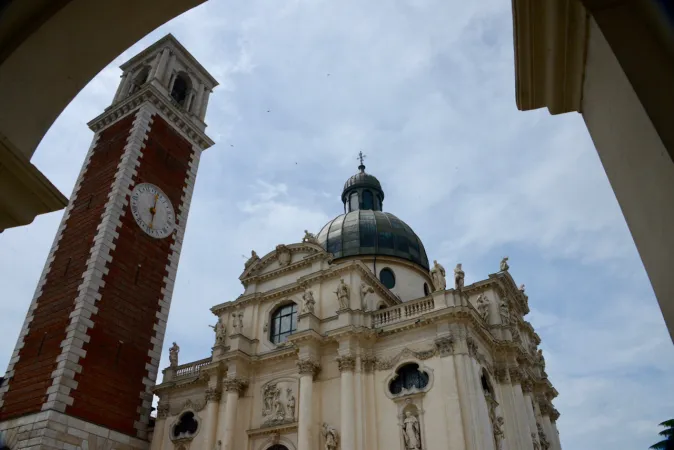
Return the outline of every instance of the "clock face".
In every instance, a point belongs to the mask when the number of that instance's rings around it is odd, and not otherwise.
[[[142,183],[135,186],[131,194],[130,206],[134,219],[143,231],[154,238],[160,239],[169,236],[175,227],[175,215],[173,207],[170,201],[163,191],[153,184],[147,183]]]

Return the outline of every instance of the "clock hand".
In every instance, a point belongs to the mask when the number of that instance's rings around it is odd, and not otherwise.
[[[150,230],[151,229],[153,228],[153,224],[154,218],[156,214],[156,208],[159,195],[157,194],[155,194],[155,201],[153,207],[150,208],[150,213],[151,211],[152,217],[149,226]]]

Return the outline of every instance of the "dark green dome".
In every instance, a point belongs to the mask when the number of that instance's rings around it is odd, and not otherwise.
[[[373,210],[365,210],[361,209],[342,214],[326,224],[318,234],[317,239],[320,245],[328,252],[333,254],[335,259],[360,255],[366,256],[383,255],[397,257],[414,263],[426,270],[430,269],[425,249],[420,239],[408,225],[391,213]]]

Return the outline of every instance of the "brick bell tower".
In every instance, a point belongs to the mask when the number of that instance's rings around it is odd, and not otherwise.
[[[166,36],[121,66],[123,77],[111,106],[88,124],[95,134],[56,235],[9,364],[5,380],[0,389],[0,429],[13,448],[49,449],[56,448],[106,449],[147,448],[149,414],[177,268],[201,152],[214,143],[206,136],[204,119],[210,93],[218,83],[171,34]]]

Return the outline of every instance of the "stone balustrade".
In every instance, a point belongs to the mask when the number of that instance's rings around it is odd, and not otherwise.
[[[372,326],[375,328],[380,327],[418,316],[431,311],[435,308],[434,298],[430,297],[426,297],[421,299],[409,302],[373,312],[372,317]]]
[[[212,358],[210,357],[200,360],[177,366],[175,369],[175,378],[180,378],[185,377],[194,376],[198,375],[202,367],[207,365],[211,363]]]

